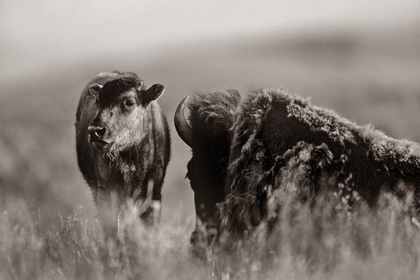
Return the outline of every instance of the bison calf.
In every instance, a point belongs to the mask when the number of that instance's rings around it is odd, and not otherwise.
[[[98,208],[98,216],[104,227],[110,229],[116,229],[121,206],[129,200],[139,205],[141,218],[151,224],[160,213],[161,190],[170,156],[170,136],[167,122],[156,100],[164,93],[164,85],[156,84],[147,89],[135,73],[112,72],[99,74],[86,86],[81,95],[76,116],[76,142],[78,165],[93,194],[94,200]]]

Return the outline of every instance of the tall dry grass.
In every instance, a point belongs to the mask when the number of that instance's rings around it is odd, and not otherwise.
[[[380,200],[378,208],[373,210],[360,205],[349,210],[348,204],[338,196],[328,198],[328,204],[324,201],[314,208],[283,198],[281,210],[275,224],[268,229],[264,223],[246,238],[218,246],[206,248],[208,254],[203,258],[198,258],[193,255],[188,241],[193,220],[183,221],[175,214],[154,227],[145,227],[138,219],[138,209],[132,205],[127,207],[122,219],[117,237],[105,237],[96,219],[81,218],[82,207],[76,208],[73,214],[62,218],[58,227],[42,227],[42,217],[37,213],[30,213],[24,203],[18,200],[8,204],[1,217],[0,246],[0,279],[7,279],[374,279],[418,279],[420,275],[420,229],[417,222],[408,215],[409,205],[385,194]]]

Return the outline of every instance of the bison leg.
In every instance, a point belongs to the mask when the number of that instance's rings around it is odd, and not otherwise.
[[[103,246],[99,246],[99,255],[102,263],[103,263],[105,271],[108,275],[113,275],[119,272],[122,267],[127,263],[123,256],[124,247],[120,235],[120,230],[119,217],[122,200],[116,191],[110,191],[99,187],[94,196],[97,207],[97,216],[102,228],[104,235]]]
[[[153,213],[153,222],[155,223],[159,223],[161,214],[161,202],[162,200],[161,191],[165,175],[166,168],[164,167],[160,167],[162,168],[157,168],[157,170],[154,174],[153,186],[152,195],[152,206],[151,206]]]
[[[98,191],[96,200],[97,208],[98,213],[97,214],[99,220],[103,228],[105,235],[113,236],[117,236],[118,226],[118,216],[120,208],[121,202],[119,197],[116,191],[110,191],[112,192],[104,191]]]
[[[140,209],[140,218],[148,225],[158,224],[160,220],[161,208],[161,198],[160,191],[162,184],[162,180],[149,180],[147,183],[147,190],[142,198]],[[159,191],[159,195],[157,197],[155,191],[158,187]]]

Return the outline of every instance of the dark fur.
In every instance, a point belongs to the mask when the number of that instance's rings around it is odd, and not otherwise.
[[[419,207],[420,173],[420,145],[407,140],[395,140],[370,126],[359,126],[347,120],[331,110],[317,107],[298,96],[292,96],[281,90],[258,90],[250,93],[241,107],[241,112],[236,118],[229,162],[229,173],[226,185],[228,195],[221,209],[224,216],[223,227],[229,230],[239,231],[250,230],[263,218],[267,216],[267,202],[275,190],[294,187],[294,191],[300,201],[317,202],[313,199],[320,193],[337,192],[340,186],[346,186],[346,192],[342,195],[359,196],[370,206],[376,205],[379,195],[384,192],[388,192],[402,199],[414,196],[412,214],[416,215]],[[238,214],[245,210],[251,213],[245,221]]]
[[[116,193],[119,207],[130,198],[135,202],[139,201],[144,202],[148,196],[157,201],[161,201],[161,189],[170,157],[170,137],[168,125],[166,119],[160,111],[159,105],[155,102],[146,105],[144,111],[143,140],[139,143],[134,143],[123,149],[115,149],[106,152],[95,149],[92,144],[88,142],[88,127],[94,120],[98,110],[107,106],[114,102],[117,94],[138,87],[141,82],[135,73],[126,73],[115,72],[99,74],[86,86],[82,93],[76,115],[76,144],[78,164],[81,171],[92,191],[95,202],[98,207],[98,214],[102,220],[110,219],[110,223],[114,223],[117,217],[104,217],[108,215],[114,216],[119,213],[110,213],[111,193]],[[95,83],[103,85],[97,100],[89,91],[89,86]],[[150,205],[145,205],[149,208],[144,211],[144,217],[148,220],[152,219],[149,214],[153,211]],[[153,194],[148,193],[148,183],[153,180]],[[140,92],[146,91],[144,85]]]
[[[293,96],[281,90],[258,90],[250,92],[239,107],[237,101],[221,108],[213,103],[230,97],[221,93],[220,97],[201,95],[195,99],[192,108],[205,108],[206,114],[219,119],[218,123],[226,124],[219,130],[214,128],[196,113],[191,114],[191,123],[200,122],[200,131],[193,130],[194,139],[200,139],[193,147],[193,154],[201,154],[201,161],[194,168],[204,170],[223,170],[219,180],[208,186],[204,184],[192,184],[215,190],[225,186],[225,196],[217,198],[222,202],[219,207],[222,228],[226,231],[240,234],[250,231],[271,214],[268,205],[278,198],[278,192],[294,192],[300,202],[316,203],[315,197],[322,193],[332,193],[342,189],[342,197],[360,198],[371,206],[376,205],[379,195],[385,191],[403,199],[413,197],[411,214],[417,215],[419,207],[420,171],[420,145],[407,140],[395,140],[370,126],[359,126],[347,120],[331,110],[317,107],[298,96]],[[214,201],[205,199],[203,195],[199,203],[212,203],[208,207],[212,210]],[[197,174],[196,181],[208,182],[208,177]],[[216,158],[213,145],[223,145]],[[223,159],[229,156],[229,164]],[[276,202],[274,207],[282,207]],[[230,130],[228,124],[234,125]],[[237,112],[232,115],[227,112]],[[225,146],[230,146],[229,152]],[[188,167],[190,172],[191,161]],[[197,210],[198,217],[201,211]]]
[[[216,204],[221,202],[224,197],[224,184],[227,170],[232,132],[230,129],[233,125],[236,109],[239,105],[240,100],[240,96],[237,91],[229,90],[224,90],[203,94],[196,94],[188,105],[190,112],[190,121],[194,137],[192,145],[192,158],[188,164],[188,171],[187,176],[190,180],[192,189],[194,190],[197,219],[197,229],[193,234],[191,238],[192,243],[200,242],[201,238],[198,227],[203,223],[207,227],[217,227],[219,222],[216,212]]]

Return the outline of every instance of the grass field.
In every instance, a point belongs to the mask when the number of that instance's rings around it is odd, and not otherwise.
[[[88,81],[99,72],[116,70],[137,72],[148,84],[161,83],[166,85],[166,93],[159,101],[172,126],[173,154],[163,192],[163,220],[153,235],[138,224],[130,238],[138,251],[125,254],[131,259],[130,266],[118,272],[121,279],[139,277],[146,279],[211,279],[211,266],[194,259],[189,254],[188,238],[194,226],[193,193],[184,177],[190,150],[177,136],[172,124],[173,114],[180,100],[194,91],[205,91],[222,87],[233,87],[244,93],[252,87],[286,87],[289,92],[311,97],[314,104],[328,107],[358,123],[371,123],[393,137],[420,141],[418,116],[420,109],[420,28],[377,32],[341,30],[318,31],[299,34],[286,33],[219,41],[186,42],[182,45],[163,47],[156,50],[148,60],[141,59],[143,55],[135,52],[116,54],[105,57],[85,57],[71,63],[52,62],[36,69],[1,76],[0,109],[0,208],[2,212],[0,238],[0,279],[106,279],[100,257],[101,248],[107,248],[93,218],[95,209],[88,186],[83,180],[76,163],[74,125],[76,108],[80,92]],[[374,246],[379,246],[377,253],[365,260],[343,249],[340,254],[350,254],[332,271],[313,269],[286,252],[277,256],[275,269],[261,274],[256,260],[256,270],[239,275],[254,279],[403,279],[416,279],[419,275],[419,244],[415,237],[406,238],[401,235],[415,236],[407,229],[400,235],[390,215],[384,215],[377,224],[384,234]],[[252,267],[252,259],[243,266]],[[407,247],[411,248],[412,252],[403,251]]]
[[[186,220],[175,212],[166,216],[157,227],[146,228],[139,222],[136,209],[129,208],[122,221],[118,240],[105,238],[96,219],[82,218],[82,207],[77,207],[72,215],[65,217],[59,216],[60,222],[49,229],[42,229],[42,216],[35,217],[21,201],[12,201],[0,219],[1,224],[0,247],[0,270],[2,279],[417,279],[420,275],[420,227],[414,225],[406,215],[407,207],[391,198],[384,198],[380,208],[373,212],[361,211],[347,211],[345,207],[335,208],[346,205],[338,199],[334,205],[337,215],[327,216],[329,212],[322,207],[320,212],[309,210],[303,205],[287,204],[277,225],[267,240],[264,227],[260,226],[252,236],[227,253],[207,246],[203,258],[198,258],[192,252],[188,242],[188,237],[194,222],[191,218]]]

